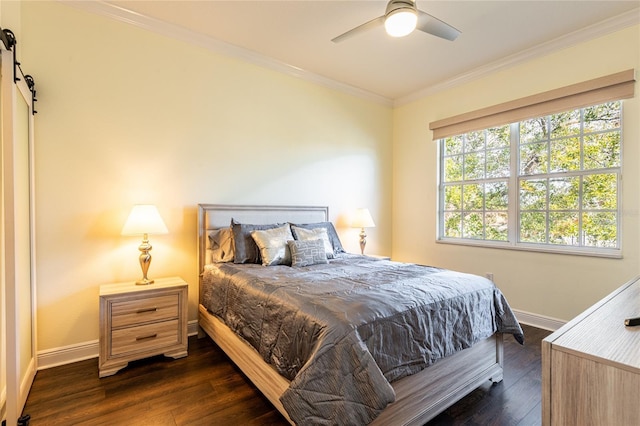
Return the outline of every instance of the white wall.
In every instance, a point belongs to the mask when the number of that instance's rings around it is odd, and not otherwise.
[[[149,278],[179,274],[190,283],[190,319],[195,321],[198,289],[196,215],[198,203],[328,205],[333,220],[342,225],[344,216],[358,206],[369,206],[378,227],[369,231],[369,251],[389,254],[391,245],[391,167],[392,109],[362,100],[180,42],[125,24],[80,11],[56,2],[22,2],[23,62],[35,78],[38,97],[36,124],[36,185],[38,328],[40,352],[98,339],[98,285],[141,277],[137,256],[140,239],[119,235],[130,208],[135,203],[156,203],[171,233],[149,238],[153,247]],[[357,231],[340,227],[343,245],[353,251],[358,250]]]
[[[640,69],[640,46],[639,27],[635,26],[498,72],[467,84],[432,95],[395,109],[394,113],[393,186],[393,257],[399,260],[419,262],[478,274],[493,273],[495,282],[505,293],[513,308],[545,318],[568,320],[640,272],[639,263],[639,209],[640,131],[639,126],[640,108],[637,96],[624,102],[622,225],[623,260],[479,248],[436,243],[437,162],[438,158],[437,144],[428,128],[429,122],[631,68]]]

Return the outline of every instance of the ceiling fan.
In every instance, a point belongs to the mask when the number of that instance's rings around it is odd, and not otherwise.
[[[415,29],[452,41],[456,39],[461,33],[459,30],[427,13],[417,9],[415,0],[390,0],[386,7],[385,14],[352,29],[332,39],[333,42],[337,43],[364,31],[380,26],[384,25],[387,32],[390,36],[397,37],[402,37],[408,35]]]

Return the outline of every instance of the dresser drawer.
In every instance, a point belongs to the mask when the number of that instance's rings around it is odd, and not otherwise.
[[[133,353],[171,346],[179,343],[179,336],[178,319],[156,323],[114,330],[112,334],[111,351],[110,355],[114,356],[125,353]]]
[[[113,301],[111,313],[112,313],[111,324],[113,329],[151,322],[177,318],[179,313],[179,295],[177,294],[161,295],[138,299],[117,301]]]

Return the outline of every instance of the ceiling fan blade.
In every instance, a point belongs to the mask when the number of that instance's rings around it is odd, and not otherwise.
[[[418,19],[416,29],[451,41],[455,40],[461,33],[460,31],[446,23],[425,12],[418,10]]]
[[[379,26],[384,25],[384,21],[385,17],[381,16],[374,19],[352,29],[332,39],[333,43],[338,43],[353,36],[365,31]]]

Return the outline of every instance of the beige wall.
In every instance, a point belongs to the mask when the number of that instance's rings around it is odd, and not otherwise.
[[[609,259],[481,248],[436,243],[437,162],[438,156],[437,144],[428,128],[429,122],[480,108],[631,68],[640,69],[640,46],[639,27],[635,26],[528,62],[397,108],[394,112],[393,187],[393,256],[398,260],[420,262],[478,274],[493,273],[495,282],[503,290],[514,309],[545,317],[563,320],[570,319],[611,291],[639,273],[639,213],[640,127],[640,104],[637,96],[624,102],[623,189],[622,197],[623,213],[623,259]]]
[[[149,278],[178,274],[190,282],[190,319],[195,321],[197,298],[196,217],[197,203],[329,205],[331,218],[339,224],[355,207],[369,206],[379,227],[369,231],[368,252],[391,253],[391,167],[392,109],[368,102],[119,22],[93,15],[56,2],[22,2],[22,36],[23,68],[35,76],[38,98],[36,124],[36,183],[38,330],[40,351],[98,339],[98,286],[109,282],[138,279],[141,275],[137,259],[140,239],[120,236],[121,228],[133,203],[156,203],[171,233],[150,238],[153,258]],[[344,244],[348,250],[358,251],[357,230],[339,228]]]
[[[431,121],[568,84],[639,66],[639,30],[635,27],[549,55],[393,110],[121,23],[83,12],[56,2],[22,2],[20,49],[25,70],[35,76],[38,92],[36,136],[38,330],[40,351],[91,341],[98,338],[98,285],[139,278],[138,239],[119,235],[132,203],[156,203],[171,234],[151,237],[153,259],[149,277],[180,275],[190,282],[190,320],[197,318],[196,207],[198,203],[302,204],[329,205],[332,219],[340,225],[353,208],[368,205],[378,226],[368,231],[368,252],[393,255],[398,260],[413,261],[481,274],[492,272],[515,309],[565,321],[639,272],[638,176],[640,161],[637,99],[625,102],[623,225],[624,260],[617,260],[475,248],[436,244],[437,149],[427,125]],[[338,227],[348,250],[357,251],[357,230]]]

